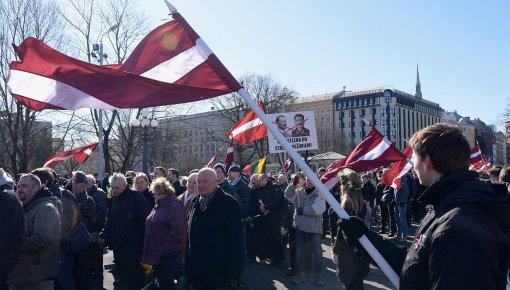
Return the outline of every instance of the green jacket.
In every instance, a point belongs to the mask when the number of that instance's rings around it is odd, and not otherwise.
[[[59,261],[60,223],[60,216],[57,209],[52,201],[51,193],[46,189],[41,189],[28,204],[24,206],[25,218],[24,232],[21,243],[19,246],[20,252],[19,260],[14,269],[9,275],[7,279],[7,283],[24,283],[40,281],[57,276],[59,269]]]

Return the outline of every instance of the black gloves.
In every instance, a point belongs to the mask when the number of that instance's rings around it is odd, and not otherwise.
[[[355,216],[352,216],[348,219],[341,219],[337,222],[339,227],[342,231],[346,239],[349,244],[354,245],[361,236],[365,235],[369,231],[365,224],[363,220]]]

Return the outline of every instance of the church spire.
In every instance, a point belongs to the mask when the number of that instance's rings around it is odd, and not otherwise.
[[[422,99],[421,85],[420,82],[419,73],[418,62],[417,64],[417,76],[416,89],[415,98],[420,99]]]

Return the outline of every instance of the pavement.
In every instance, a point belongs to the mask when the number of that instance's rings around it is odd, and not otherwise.
[[[322,245],[323,253],[323,265],[325,269],[323,273],[324,286],[320,287],[315,286],[313,276],[307,281],[298,285],[292,283],[293,277],[289,277],[285,275],[287,271],[288,264],[280,268],[274,267],[270,267],[265,264],[256,262],[247,263],[245,271],[242,276],[242,281],[248,286],[244,289],[256,290],[261,289],[275,290],[298,289],[344,289],[343,285],[337,278],[335,272],[336,267],[331,259],[331,249],[329,235],[324,241]],[[364,289],[368,290],[377,289],[394,289],[391,283],[386,277],[384,273],[378,268],[371,266],[370,272],[364,281]],[[104,289],[113,289],[113,277],[108,271],[104,271]],[[113,263],[113,256],[111,251],[104,255],[104,265]],[[407,246],[409,246],[413,236],[408,236],[408,241]],[[397,244],[404,245],[403,243],[394,242]],[[412,227],[415,229],[416,225]],[[288,258],[286,261],[290,261]],[[377,230],[377,228],[372,229]]]

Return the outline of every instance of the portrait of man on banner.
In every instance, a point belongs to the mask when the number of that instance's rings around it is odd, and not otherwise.
[[[299,137],[306,136],[310,136],[310,131],[308,128],[304,127],[305,121],[306,121],[304,115],[300,113],[299,113],[294,116],[295,127],[292,131],[292,137]]]

